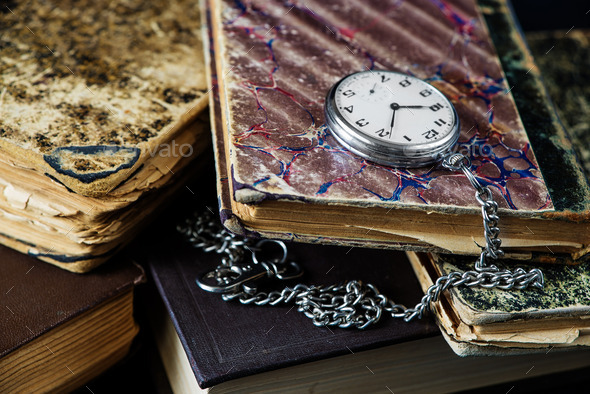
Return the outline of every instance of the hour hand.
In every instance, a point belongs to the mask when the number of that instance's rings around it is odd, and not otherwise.
[[[400,106],[396,103],[392,103],[390,107],[391,107],[392,111],[392,118],[390,128],[389,139],[391,139],[391,135],[392,137],[395,121],[395,115],[396,111],[399,107]]]
[[[426,106],[420,105],[410,105],[406,106],[397,106],[397,108],[402,108],[415,109],[426,108]]]

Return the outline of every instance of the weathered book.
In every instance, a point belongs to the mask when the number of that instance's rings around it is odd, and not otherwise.
[[[430,316],[410,322],[383,316],[378,324],[366,330],[315,327],[311,321],[289,305],[261,306],[222,301],[220,295],[206,292],[198,287],[194,280],[220,263],[220,256],[214,253],[207,254],[191,247],[176,235],[173,224],[159,224],[147,234],[159,240],[139,239],[141,245],[152,245],[148,248],[140,247],[136,256],[139,263],[144,264],[154,284],[155,300],[146,300],[145,308],[150,314],[156,341],[173,390],[178,393],[211,392],[375,392],[388,389],[394,392],[452,392],[524,378],[529,366],[535,366],[526,377],[590,366],[588,352],[552,352],[548,354],[504,357],[457,357],[434,327]],[[404,254],[397,251],[289,243],[290,257],[305,266],[306,275],[296,281],[307,284],[334,284],[349,279],[359,279],[377,286],[379,290],[397,302],[413,306],[423,295]],[[171,222],[178,221],[194,203],[194,197],[187,192],[185,201],[176,202],[177,213],[166,215]],[[428,379],[424,379],[424,371],[428,371]]]
[[[442,293],[440,302],[434,304],[432,309],[439,325],[449,344],[459,355],[518,353],[540,352],[545,353],[553,350],[590,346],[590,322],[588,318],[590,311],[590,264],[586,262],[578,265],[544,265],[545,284],[542,289],[530,289],[526,291],[476,288],[462,286],[454,288]],[[448,274],[453,271],[466,272],[472,267],[472,259],[462,257],[409,252],[410,260],[424,291],[434,283],[438,277]],[[517,263],[525,269],[534,268],[531,264]]]
[[[587,254],[590,241],[590,190],[571,145],[547,97],[538,72],[504,0],[391,2],[307,2],[303,4],[282,1],[237,3],[221,0],[211,0],[211,45],[218,85],[221,121],[216,123],[216,135],[225,148],[215,150],[219,169],[228,175],[226,193],[230,211],[223,215],[225,225],[233,232],[317,243],[368,245],[474,255],[485,242],[482,236],[481,211],[468,180],[464,176],[436,167],[411,170],[380,166],[357,157],[338,144],[326,128],[322,103],[330,86],[348,73],[370,69],[387,69],[405,72],[430,81],[446,94],[457,108],[461,123],[461,135],[457,149],[471,156],[477,179],[490,188],[500,207],[502,239],[505,252],[523,258],[560,255],[573,260]]]
[[[0,242],[69,270],[85,272],[109,258],[127,241],[157,206],[195,170],[193,163],[209,145],[208,119],[197,116],[207,105],[205,72],[201,47],[199,11],[197,5],[185,0],[177,0],[164,4],[156,2],[115,4],[105,1],[77,3],[61,2],[47,4],[37,1],[17,2],[4,5],[0,16]]]
[[[138,266],[127,261],[114,261],[98,268],[93,272],[83,276],[71,273],[47,264],[0,245],[0,300],[3,306],[0,313],[0,392],[69,392],[83,385],[118,362],[127,354],[138,327],[133,316],[133,299],[135,286],[145,280],[144,271]]]

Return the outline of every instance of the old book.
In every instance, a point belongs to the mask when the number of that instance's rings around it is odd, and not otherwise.
[[[442,332],[453,349],[460,355],[479,354],[525,353],[536,352],[547,353],[557,349],[586,347],[590,345],[590,322],[588,318],[590,311],[590,264],[584,263],[577,265],[544,265],[545,284],[542,289],[514,290],[488,289],[462,286],[454,288],[442,293],[440,302],[434,304],[432,308]],[[472,269],[472,259],[450,256],[409,252],[411,262],[424,291],[434,283],[438,277],[454,271],[464,272]],[[533,265],[519,263],[524,269],[532,269]]]
[[[500,206],[503,245],[506,252],[520,258],[562,255],[566,259],[577,259],[587,253],[589,244],[589,188],[571,145],[548,100],[538,72],[504,0],[401,3],[309,2],[300,5],[281,2],[251,2],[242,7],[225,0],[210,0],[212,48],[218,83],[221,121],[214,128],[225,150],[216,149],[217,167],[225,167],[230,212],[224,224],[234,232],[311,242],[379,246],[460,254],[477,254],[484,243],[480,208],[466,177],[437,167],[412,170],[375,165],[344,150],[325,127],[322,102],[330,86],[347,73],[369,69],[389,69],[409,73],[430,81],[449,96],[458,110],[462,129],[458,149],[471,156],[478,181],[490,187]]]
[[[104,1],[77,3],[59,2],[51,5],[36,1],[12,3],[2,9],[1,19],[0,164],[0,243],[72,271],[85,272],[105,261],[125,244],[162,201],[197,169],[195,163],[210,143],[208,118],[198,116],[207,105],[205,72],[201,47],[199,13],[197,5],[185,0],[177,0],[164,4],[153,1],[140,4],[113,4]]]
[[[131,262],[117,261],[101,266],[93,272],[83,276],[68,272],[0,245],[0,297],[3,307],[0,312],[0,392],[68,392],[80,387],[112,366],[126,355],[138,330],[133,314],[133,299],[135,286],[145,279],[143,270]]]
[[[186,193],[186,199],[177,202],[178,212],[168,215],[170,222],[157,225],[150,235],[163,242],[157,244],[148,237],[140,242],[150,248],[139,248],[138,262],[145,265],[155,286],[153,299],[144,299],[143,306],[150,315],[156,341],[173,390],[177,393],[214,392],[375,392],[388,389],[394,392],[453,392],[555,372],[590,366],[588,352],[553,352],[549,354],[500,357],[458,357],[434,328],[430,317],[408,323],[384,315],[377,325],[365,330],[314,327],[312,322],[289,305],[273,306],[242,305],[238,302],[223,302],[220,295],[202,291],[195,282],[198,277],[219,264],[219,255],[204,253],[191,247],[174,234],[174,222],[182,219],[187,207],[194,205],[194,196]],[[377,286],[380,291],[400,303],[413,306],[423,294],[404,254],[396,251],[289,243],[290,257],[304,265],[306,273],[298,282],[309,284],[330,284],[349,279],[359,279]]]

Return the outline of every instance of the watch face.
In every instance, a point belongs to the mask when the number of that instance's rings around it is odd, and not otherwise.
[[[458,138],[458,119],[453,105],[441,92],[431,85],[417,78],[405,74],[388,71],[367,71],[349,75],[341,80],[330,90],[326,102],[326,117],[328,126],[339,140],[354,152],[368,159],[385,164],[417,166],[434,161],[443,152],[448,151]]]

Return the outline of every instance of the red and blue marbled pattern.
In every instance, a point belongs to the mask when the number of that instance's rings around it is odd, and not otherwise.
[[[452,173],[438,167],[415,169],[391,168],[371,163],[349,152],[334,139],[326,128],[323,113],[324,97],[330,86],[344,75],[368,69],[387,69],[405,72],[428,81],[445,93],[455,105],[461,121],[461,136],[457,149],[470,155],[479,181],[491,187],[500,207],[523,211],[552,210],[553,205],[511,95],[485,26],[475,2],[470,0],[362,1],[229,1],[224,1],[218,28],[222,36],[218,49],[222,52],[219,74],[227,103],[228,125],[234,190],[246,188],[262,192],[267,199],[285,198],[317,202],[389,206],[391,201],[406,204],[477,206],[471,185],[463,175]]]

